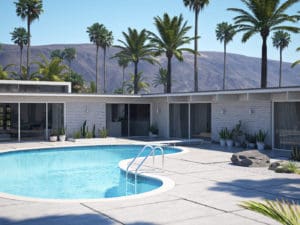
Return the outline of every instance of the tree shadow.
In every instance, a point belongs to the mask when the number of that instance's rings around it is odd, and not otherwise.
[[[271,200],[280,199],[284,199],[300,203],[300,179],[278,178],[273,178],[269,179],[260,180],[242,179],[237,179],[232,181],[226,182],[217,182],[215,186],[210,188],[210,190],[221,192],[226,192],[236,196],[247,198],[253,198],[258,197]]]
[[[98,214],[82,214],[80,215],[57,215],[41,217],[29,219],[21,220],[12,220],[4,217],[0,217],[0,225],[113,225],[122,224],[118,222],[105,216]],[[158,224],[140,221],[136,222],[127,224],[128,225],[156,225]]]

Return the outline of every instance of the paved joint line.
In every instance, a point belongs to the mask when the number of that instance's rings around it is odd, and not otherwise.
[[[180,200],[181,198],[176,197],[176,199],[158,201],[146,203],[138,204],[129,206],[119,207],[113,208],[115,209],[119,209],[130,208],[138,206],[143,206],[156,204],[160,203],[171,202]]]
[[[231,213],[228,211],[224,210],[211,206],[210,206],[206,204],[205,204],[195,201],[185,198],[181,198],[181,199],[195,204],[203,206],[209,208],[219,211],[225,213]]]
[[[119,223],[123,225],[125,225],[124,223],[114,218],[113,218],[110,216],[106,214],[91,207],[83,203],[81,203],[79,204],[86,208],[100,215],[104,216],[113,221]]]

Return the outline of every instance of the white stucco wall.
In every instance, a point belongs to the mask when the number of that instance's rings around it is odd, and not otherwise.
[[[151,105],[151,124],[156,124],[159,130],[159,136],[161,137],[168,138],[169,136],[169,106],[166,100],[165,101],[161,100],[156,100],[158,101],[153,101],[153,103]]]
[[[233,101],[231,102],[222,102],[212,103],[212,140],[217,141],[219,140],[218,132],[223,128],[228,127],[226,128],[231,129],[241,120],[242,122],[242,130],[249,133],[253,134],[260,129],[267,131],[268,133],[266,140],[267,144],[271,145],[272,137],[271,129],[272,127],[272,105],[271,101]]]
[[[96,135],[98,135],[98,130],[104,128],[102,127],[106,127],[106,108],[105,103],[91,102],[66,102],[66,116],[67,132],[68,136],[73,136],[76,131],[79,131],[85,120],[87,121],[87,125],[90,132],[93,128],[94,123],[95,124],[96,130]]]

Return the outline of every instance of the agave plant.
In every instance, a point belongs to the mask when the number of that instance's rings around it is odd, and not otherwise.
[[[300,223],[300,206],[295,203],[282,200],[282,201],[276,200],[278,201],[272,201],[266,200],[265,202],[247,201],[240,204],[240,206],[246,209],[262,214],[275,220],[284,225],[299,225]]]

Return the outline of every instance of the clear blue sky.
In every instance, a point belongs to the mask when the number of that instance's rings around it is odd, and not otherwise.
[[[44,11],[39,20],[34,21],[31,27],[32,31],[32,45],[61,44],[84,43],[89,43],[88,35],[86,32],[86,28],[96,22],[102,23],[109,29],[113,31],[115,41],[114,44],[117,44],[117,39],[122,39],[122,31],[126,31],[128,27],[140,29],[145,28],[154,32],[153,17],[157,16],[161,16],[166,12],[173,16],[182,13],[189,25],[194,26],[194,14],[188,8],[184,7],[182,0],[44,0],[43,5]],[[224,21],[231,22],[235,14],[226,10],[229,7],[244,7],[239,0],[211,0],[211,3],[200,13],[199,22],[199,31],[201,38],[199,41],[199,51],[223,51],[223,45],[216,40],[215,33],[216,24]],[[12,44],[10,32],[16,27],[22,26],[26,28],[26,23],[16,16],[14,0],[0,0],[0,43]],[[250,56],[261,57],[261,39],[258,34],[245,44],[241,43],[241,35],[235,36],[234,41],[228,45],[228,52],[236,53]],[[296,60],[300,59],[300,53],[295,51],[297,47],[300,47],[300,34],[296,35],[292,35],[292,42],[288,48],[284,52],[284,61],[292,62]],[[272,46],[271,39],[269,37],[268,50],[268,58],[277,60],[279,57],[279,52]],[[300,3],[288,12],[293,13],[300,9]],[[193,28],[189,34],[193,36]],[[299,21],[297,26],[300,26]]]

